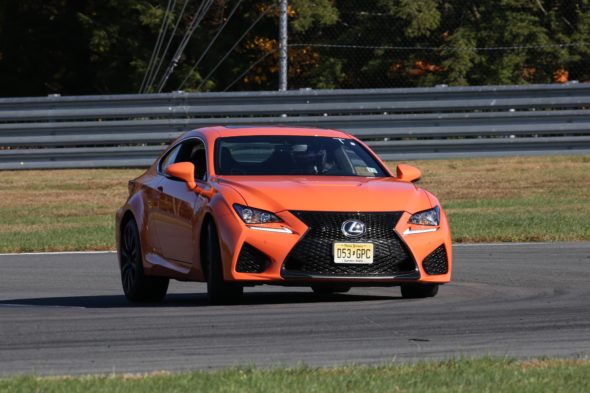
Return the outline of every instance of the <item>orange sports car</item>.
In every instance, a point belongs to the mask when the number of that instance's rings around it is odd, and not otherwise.
[[[130,301],[158,301],[164,299],[170,279],[206,282],[209,299],[214,304],[236,302],[241,297],[244,287],[263,284],[307,286],[317,293],[347,292],[352,286],[400,286],[402,297],[415,298],[436,296],[439,284],[448,283],[451,277],[452,255],[450,232],[445,213],[436,197],[413,184],[421,175],[420,171],[408,165],[398,165],[395,175],[362,141],[341,131],[307,128],[261,127],[211,127],[190,131],[172,143],[145,173],[129,182],[129,198],[116,215],[117,250],[124,293]]]

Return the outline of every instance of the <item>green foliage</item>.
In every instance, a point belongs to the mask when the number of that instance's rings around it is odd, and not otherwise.
[[[439,27],[440,23],[441,15],[438,9],[436,0],[425,0],[421,1],[409,0],[401,0],[398,4],[387,2],[383,2],[392,14],[398,17],[405,22],[404,33],[406,37],[411,37],[428,36]]]
[[[341,45],[354,45],[364,47],[351,49],[315,48],[322,55],[320,62],[338,59],[346,73],[340,79],[340,87],[376,87],[431,86],[435,84],[463,85],[510,84],[562,82],[574,79],[582,81],[589,80],[590,29],[589,4],[588,0],[574,0],[566,2],[554,0],[477,0],[433,0],[423,1],[403,0],[397,1],[379,0],[369,5],[364,1],[341,1],[337,3],[341,16],[331,43]],[[316,72],[326,72],[318,65]]]
[[[336,88],[430,86],[436,84],[467,85],[542,83],[590,80],[590,0],[377,0],[370,2],[359,0],[289,0],[289,37],[290,87]],[[44,95],[54,93],[69,94],[131,93],[139,90],[164,18],[169,18],[163,47],[167,45],[175,23],[179,24],[155,81],[157,85],[202,2],[179,0],[171,14],[166,14],[167,0],[18,0],[0,0],[0,96]],[[271,90],[277,88],[278,9],[276,0],[243,1],[235,15],[195,70],[191,70],[238,0],[216,0],[195,32],[163,91],[172,91],[181,87],[188,91],[224,90],[228,86],[238,90]],[[269,10],[248,35],[231,51],[232,46],[265,10]],[[180,16],[180,10],[187,1],[186,12]],[[229,56],[222,63],[218,62],[229,52]]]
[[[312,2],[308,0],[291,0],[290,4],[296,12],[296,16],[290,25],[295,32],[304,32],[306,31],[315,24],[324,25],[332,25],[336,23],[338,19],[338,12],[332,1],[328,0],[316,0]]]
[[[458,28],[447,40],[447,44],[441,52],[443,60],[442,65],[448,72],[445,82],[449,85],[467,85],[470,70],[480,62],[481,58],[473,48],[476,46],[476,35],[468,29]]]
[[[311,85],[318,89],[334,89],[338,88],[340,84],[339,81],[343,79],[345,75],[342,62],[334,58],[329,58],[320,63],[311,78]]]

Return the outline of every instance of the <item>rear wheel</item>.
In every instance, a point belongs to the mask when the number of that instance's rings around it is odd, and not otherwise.
[[[120,263],[122,286],[127,299],[134,302],[159,302],[165,297],[169,282],[169,278],[157,277],[152,277],[144,275],[141,249],[139,233],[135,221],[131,219],[125,225],[122,232],[121,241],[121,259]]]
[[[332,294],[337,293],[344,293],[348,292],[351,288],[351,287],[347,285],[337,284],[332,284],[328,285],[312,285],[311,288],[312,289],[314,293],[322,295]]]
[[[403,298],[421,298],[434,297],[438,292],[439,284],[402,284],[401,287],[401,293]]]
[[[206,264],[207,290],[210,304],[233,304],[239,302],[243,292],[243,287],[236,283],[224,281],[219,241],[216,228],[213,222],[209,222],[207,226],[206,257]]]

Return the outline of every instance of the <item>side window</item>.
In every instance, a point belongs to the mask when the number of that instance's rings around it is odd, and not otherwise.
[[[181,145],[178,145],[170,151],[161,161],[159,167],[159,171],[164,174],[167,167],[168,166],[176,162],[176,157],[177,157],[181,147]]]
[[[203,144],[200,140],[195,140],[195,143],[191,150],[191,153],[189,161],[193,163],[195,167],[195,179],[205,181],[207,172],[206,161],[206,152],[205,148]]]
[[[194,139],[189,139],[181,143],[171,150],[162,160],[160,164],[160,172],[164,173],[168,165],[180,162],[190,162],[194,164],[195,168],[195,180],[206,180],[206,151],[203,142],[198,139]]]

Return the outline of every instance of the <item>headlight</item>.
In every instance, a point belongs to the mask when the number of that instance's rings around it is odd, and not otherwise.
[[[234,204],[234,208],[242,220],[247,224],[256,224],[273,223],[282,222],[282,220],[278,217],[272,213],[266,211],[245,206],[237,204]]]
[[[438,226],[440,223],[440,208],[437,206],[432,209],[416,213],[410,217],[409,222],[413,224],[419,225],[432,226]]]

